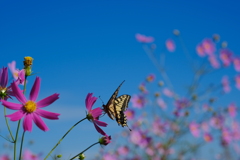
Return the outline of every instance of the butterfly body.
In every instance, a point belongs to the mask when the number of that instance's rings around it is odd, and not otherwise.
[[[129,95],[122,95],[118,97],[117,96],[121,86],[124,82],[125,81],[123,81],[116,90],[111,97],[106,105],[103,105],[103,108],[104,110],[111,119],[116,120],[117,124],[123,126],[121,127],[127,126],[127,118],[125,114],[124,113],[128,107],[128,104],[130,100],[131,96]]]

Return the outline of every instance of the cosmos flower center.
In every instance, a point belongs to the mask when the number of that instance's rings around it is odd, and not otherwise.
[[[13,73],[15,77],[18,77],[18,72],[15,72]]]
[[[37,104],[33,101],[29,101],[25,103],[27,104],[24,105],[25,110],[29,113],[30,113],[34,112],[37,108]]]
[[[91,113],[88,113],[87,116],[88,121],[89,120],[93,120],[93,117]]]

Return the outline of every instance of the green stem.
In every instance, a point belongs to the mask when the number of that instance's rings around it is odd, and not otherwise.
[[[22,148],[24,140],[25,131],[23,131],[21,143],[20,150],[19,160],[21,160],[22,154]]]
[[[19,127],[20,129],[21,118],[18,122],[17,131],[16,132],[14,144],[14,160],[16,160],[16,149],[18,137]]]
[[[4,105],[4,116],[7,127],[9,132],[12,139],[12,144],[14,142],[14,138],[11,131],[10,127],[8,123],[8,120],[6,116],[6,107]]]
[[[77,157],[82,154],[93,146],[99,143],[100,142],[97,142],[93,144],[83,151],[78,154],[69,160],[72,160],[76,158]]]
[[[55,149],[61,142],[70,131],[77,125],[84,120],[88,118],[87,117],[79,121],[70,128],[58,142],[52,149],[44,159],[45,160],[48,158]]]

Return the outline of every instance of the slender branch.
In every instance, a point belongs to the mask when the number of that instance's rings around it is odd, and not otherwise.
[[[48,158],[55,149],[61,142],[65,137],[65,135],[66,137],[68,133],[77,125],[84,120],[88,118],[87,117],[79,121],[70,128],[58,142],[52,149],[44,159],[45,160]]]
[[[86,149],[75,156],[70,159],[71,160],[75,159],[77,157],[82,154],[89,149],[95,145],[99,143],[100,142],[97,142],[93,144]]]

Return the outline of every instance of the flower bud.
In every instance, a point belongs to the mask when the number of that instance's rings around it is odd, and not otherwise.
[[[111,141],[111,136],[105,135],[105,136],[100,138],[99,141],[100,144],[103,145],[108,145]]]
[[[225,41],[223,41],[221,45],[222,48],[226,48],[228,45],[229,44]]]
[[[85,156],[82,152],[79,156],[79,160],[84,160],[85,158]]]
[[[63,156],[60,154],[55,156],[58,158],[61,158]]]
[[[180,31],[176,29],[175,30],[174,28],[173,33],[175,36],[179,36],[180,35]]]
[[[29,57],[24,57],[24,61],[23,62],[25,67],[28,67],[32,65],[33,58],[28,56]]]

